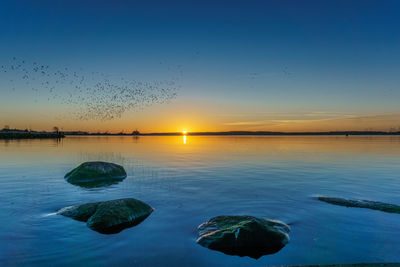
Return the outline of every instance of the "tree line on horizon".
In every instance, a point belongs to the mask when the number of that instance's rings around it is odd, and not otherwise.
[[[273,134],[283,135],[287,134],[292,135],[301,135],[308,134],[312,135],[325,134],[351,135],[372,134],[380,135],[389,134],[393,134],[397,135],[400,134],[400,128],[392,127],[387,131],[378,131],[369,129],[362,131],[330,131],[308,132],[289,132],[267,131],[231,131],[209,132],[196,132],[186,133],[189,135],[210,135],[214,134],[219,135],[239,135],[243,134],[266,135],[275,135]],[[54,126],[50,132],[46,131],[35,131],[31,129],[24,129],[24,130],[15,128],[11,129],[9,125],[5,125],[0,132],[12,132],[19,133],[17,132],[29,133],[33,132],[42,133],[50,133],[70,135],[131,135],[135,136],[142,135],[180,135],[183,133],[177,132],[173,132],[169,133],[165,132],[155,133],[142,133],[136,129],[130,133],[126,133],[122,131],[117,133],[110,133],[109,131],[101,132],[91,132],[76,130],[78,131],[60,131],[60,128],[58,126]]]

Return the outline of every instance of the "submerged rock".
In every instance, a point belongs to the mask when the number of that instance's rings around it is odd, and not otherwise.
[[[105,186],[120,182],[127,177],[127,175],[123,167],[119,165],[113,163],[103,162],[98,161],[96,162],[87,162],[83,163],[76,168],[66,174],[65,178],[68,182],[72,184],[90,188],[93,187],[98,187]]]
[[[331,197],[325,197],[319,196],[318,199],[325,202],[336,205],[344,206],[349,207],[368,208],[369,209],[378,210],[391,213],[400,213],[400,206],[398,205],[380,202],[375,201],[363,200],[354,200],[341,198]]]
[[[262,219],[250,216],[219,216],[211,219],[198,227],[199,236],[196,242],[199,244],[210,249],[217,250],[229,255],[248,256],[254,258],[258,258],[264,255],[276,253],[286,245],[289,241],[289,237],[290,227],[279,221]]]
[[[79,221],[87,222],[87,226],[93,230],[105,234],[113,234],[122,231],[123,229],[138,225],[140,223],[144,220],[155,210],[145,203],[141,201],[131,198],[126,198],[124,199],[120,199],[102,202],[89,203],[81,205],[67,207],[58,211],[57,214],[72,218]]]
[[[399,263],[351,263],[349,264],[327,264],[309,265],[293,265],[287,267],[398,267],[399,265]]]

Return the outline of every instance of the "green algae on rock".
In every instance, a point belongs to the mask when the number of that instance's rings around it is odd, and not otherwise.
[[[101,202],[89,203],[81,205],[67,207],[58,211],[57,214],[72,218],[76,220],[86,222],[88,227],[102,234],[113,234],[118,233],[124,229],[137,225],[143,221],[155,210],[145,203],[139,200],[131,198],[126,198],[124,199],[120,199]]]
[[[381,202],[365,200],[356,200],[348,199],[333,197],[325,197],[321,196],[317,199],[331,204],[343,206],[347,207],[351,207],[366,208],[391,213],[399,213],[400,215],[400,206],[398,205]]]
[[[248,256],[254,258],[258,258],[264,255],[276,253],[284,247],[290,241],[289,237],[290,227],[279,221],[262,219],[251,216],[217,216],[202,224],[198,228],[198,236],[197,243],[210,249],[217,250],[229,255]]]
[[[347,264],[325,264],[305,265],[289,265],[286,267],[398,267],[399,265],[399,263],[351,263]]]
[[[87,162],[83,163],[71,171],[66,174],[64,178],[71,184],[78,185],[84,187],[98,187],[108,185],[119,182],[126,178],[127,174],[122,166],[112,163],[96,161],[97,162]]]

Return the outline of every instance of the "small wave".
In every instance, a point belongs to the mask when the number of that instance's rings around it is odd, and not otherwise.
[[[53,216],[58,214],[58,212],[54,212],[50,213],[43,214],[39,217],[46,217]]]

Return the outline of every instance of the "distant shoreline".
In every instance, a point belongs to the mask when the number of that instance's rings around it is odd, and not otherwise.
[[[26,131],[14,130],[6,131],[2,130],[4,131],[0,131],[0,139],[8,140],[17,139],[58,139],[65,138],[64,134],[60,132],[46,132]]]
[[[54,132],[36,131],[18,130],[0,130],[0,139],[60,139],[69,136],[131,136],[135,137],[144,136],[400,136],[400,131],[395,132],[373,131],[340,131],[318,132],[281,132],[259,131],[237,131],[215,132],[191,132],[184,134],[182,132],[158,133],[140,133],[136,131],[130,134],[124,133],[92,133],[80,131]]]
[[[400,135],[400,131],[398,132],[371,131],[340,131],[318,132],[280,132],[258,131],[229,131],[225,132],[191,132],[184,134],[180,132],[164,133],[137,133],[133,134],[119,133],[99,133],[77,132],[63,132],[67,136],[185,136],[248,136],[325,136],[342,135],[346,136],[355,135],[359,136],[362,135]]]

